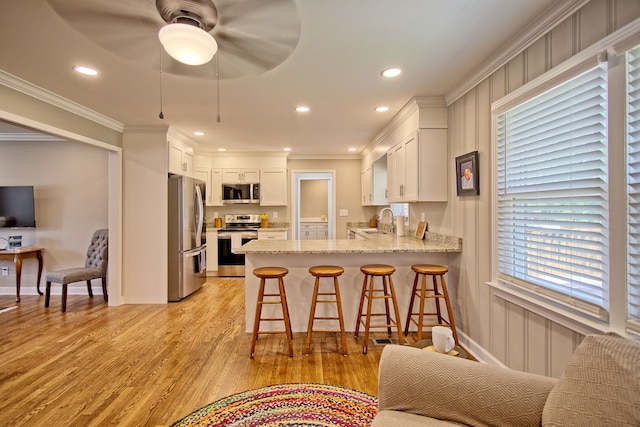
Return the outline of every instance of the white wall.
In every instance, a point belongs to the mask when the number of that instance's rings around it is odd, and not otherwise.
[[[456,324],[464,333],[469,343],[487,351],[499,362],[516,369],[545,375],[560,376],[569,356],[582,339],[584,334],[549,316],[537,314],[520,305],[498,297],[486,283],[491,279],[491,243],[492,231],[490,178],[492,169],[491,130],[491,103],[497,100],[551,69],[580,51],[640,16],[640,2],[627,0],[590,1],[571,16],[561,22],[450,105],[449,110],[449,164],[453,165],[456,157],[474,150],[479,150],[480,180],[480,196],[456,197],[455,186],[450,187],[449,201],[444,215],[451,218],[452,234],[463,237],[463,252],[450,267],[449,283],[455,309]]]
[[[37,229],[0,230],[0,236],[23,234],[23,245],[35,245],[44,247],[44,266],[41,290],[44,290],[44,276],[47,271],[63,268],[83,266],[92,234],[96,229],[108,227],[108,154],[106,150],[75,142],[59,141],[18,142],[4,141],[0,143],[0,185],[34,185]],[[37,262],[29,260],[23,262],[21,295],[36,295]],[[10,267],[10,276],[0,276],[0,294],[15,295],[15,271],[12,261],[0,261],[0,265]],[[86,294],[86,286],[82,283],[70,285],[69,293]],[[95,294],[101,294],[101,286],[94,286]],[[54,293],[60,293],[60,286],[52,288]]]

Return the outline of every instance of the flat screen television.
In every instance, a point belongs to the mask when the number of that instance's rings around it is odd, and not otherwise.
[[[34,186],[0,186],[0,228],[25,227],[33,228],[36,226],[35,215],[34,190]]]

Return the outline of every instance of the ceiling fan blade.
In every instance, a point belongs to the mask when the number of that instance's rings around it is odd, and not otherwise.
[[[300,24],[295,0],[215,0],[219,17],[218,24],[210,32],[219,43],[220,79],[227,79],[260,74],[272,69],[286,60],[291,54],[297,45],[300,34]],[[47,0],[55,12],[74,29],[103,48],[123,58],[133,61],[140,66],[155,70],[159,70],[159,54],[161,47],[158,37],[158,30],[166,24],[156,9],[155,2],[151,0]],[[206,64],[199,66],[184,65],[165,54],[163,58],[163,72],[189,77],[210,79],[216,77],[215,67]],[[190,0],[195,7],[210,0]]]
[[[143,63],[152,60],[155,65],[158,61],[158,48],[159,44],[157,33],[164,23],[156,11],[153,3],[133,0],[95,0],[83,2],[72,0],[47,0],[54,11],[74,29],[102,47],[124,58]]]
[[[294,49],[287,40],[283,41],[273,39],[267,40],[243,34],[238,34],[233,31],[224,31],[217,34],[216,39],[219,40],[220,70],[220,79],[227,79],[235,78],[247,75],[256,75],[272,69],[279,65],[290,56]]]

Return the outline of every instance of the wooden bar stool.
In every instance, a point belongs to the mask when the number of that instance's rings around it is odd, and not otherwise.
[[[251,358],[253,358],[256,344],[259,334],[270,334],[285,333],[287,337],[290,358],[293,354],[292,332],[284,285],[283,277],[288,274],[288,269],[280,267],[261,267],[253,270],[253,274],[260,279],[259,291],[257,300],[251,347]],[[280,304],[282,309],[283,317],[279,318],[262,318],[262,307],[267,304]],[[280,321],[284,321],[285,331],[259,331],[261,321]],[[278,293],[265,293],[265,285],[267,279],[277,279],[278,289]],[[265,297],[278,297],[274,300],[265,300]]]
[[[417,325],[417,341],[422,340],[422,331],[423,327],[443,326],[449,326],[452,330],[456,344],[459,344],[455,323],[445,280],[443,275],[448,272],[448,268],[444,266],[423,264],[417,264],[410,267],[416,273],[411,294],[411,298],[404,332],[406,337],[411,322]],[[425,301],[428,299],[433,299],[435,303],[435,312],[425,312]],[[445,303],[448,317],[448,321],[443,318],[440,304],[443,299]],[[435,316],[437,323],[425,323],[425,316]],[[419,312],[413,313],[413,307],[417,297],[419,301]],[[433,283],[432,287],[427,288],[427,276],[431,276]],[[439,276],[442,290],[440,292],[437,279]],[[420,289],[418,289],[418,284],[420,277],[422,277]],[[413,318],[417,316],[417,321]]]
[[[348,355],[341,300],[339,286],[338,277],[344,273],[344,268],[338,266],[328,265],[322,265],[309,268],[309,273],[315,277],[314,293],[313,294],[307,332],[305,355],[309,356],[314,320],[339,320],[339,330],[315,330],[318,332],[341,332],[342,347],[344,356]],[[337,317],[315,317],[316,307],[318,303],[335,303],[337,307]],[[327,278],[333,278],[333,292],[319,292],[320,280],[322,277]],[[324,298],[318,299],[318,296],[325,297],[334,297],[334,299],[326,299]]]
[[[390,336],[391,334],[391,327],[397,327],[399,344],[403,346],[404,340],[400,319],[398,306],[392,279],[391,276],[396,270],[393,266],[381,264],[368,264],[360,267],[360,270],[365,274],[363,283],[358,312],[358,317],[356,321],[355,338],[357,338],[359,333],[360,324],[364,324],[364,335],[363,354],[367,354],[369,333],[370,328],[386,328]],[[384,299],[385,313],[372,313],[372,307],[374,299]],[[387,322],[383,324],[371,324],[371,317],[384,316]],[[382,277],[382,288],[375,289],[375,277]],[[394,319],[392,319],[390,313],[389,300],[391,300],[394,312]],[[366,313],[362,314],[365,298],[368,299]]]

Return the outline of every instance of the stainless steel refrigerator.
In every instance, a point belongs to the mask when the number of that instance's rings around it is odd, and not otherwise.
[[[205,182],[184,176],[169,175],[168,214],[168,301],[179,301],[202,287],[206,279],[206,239],[204,201],[205,195]]]

